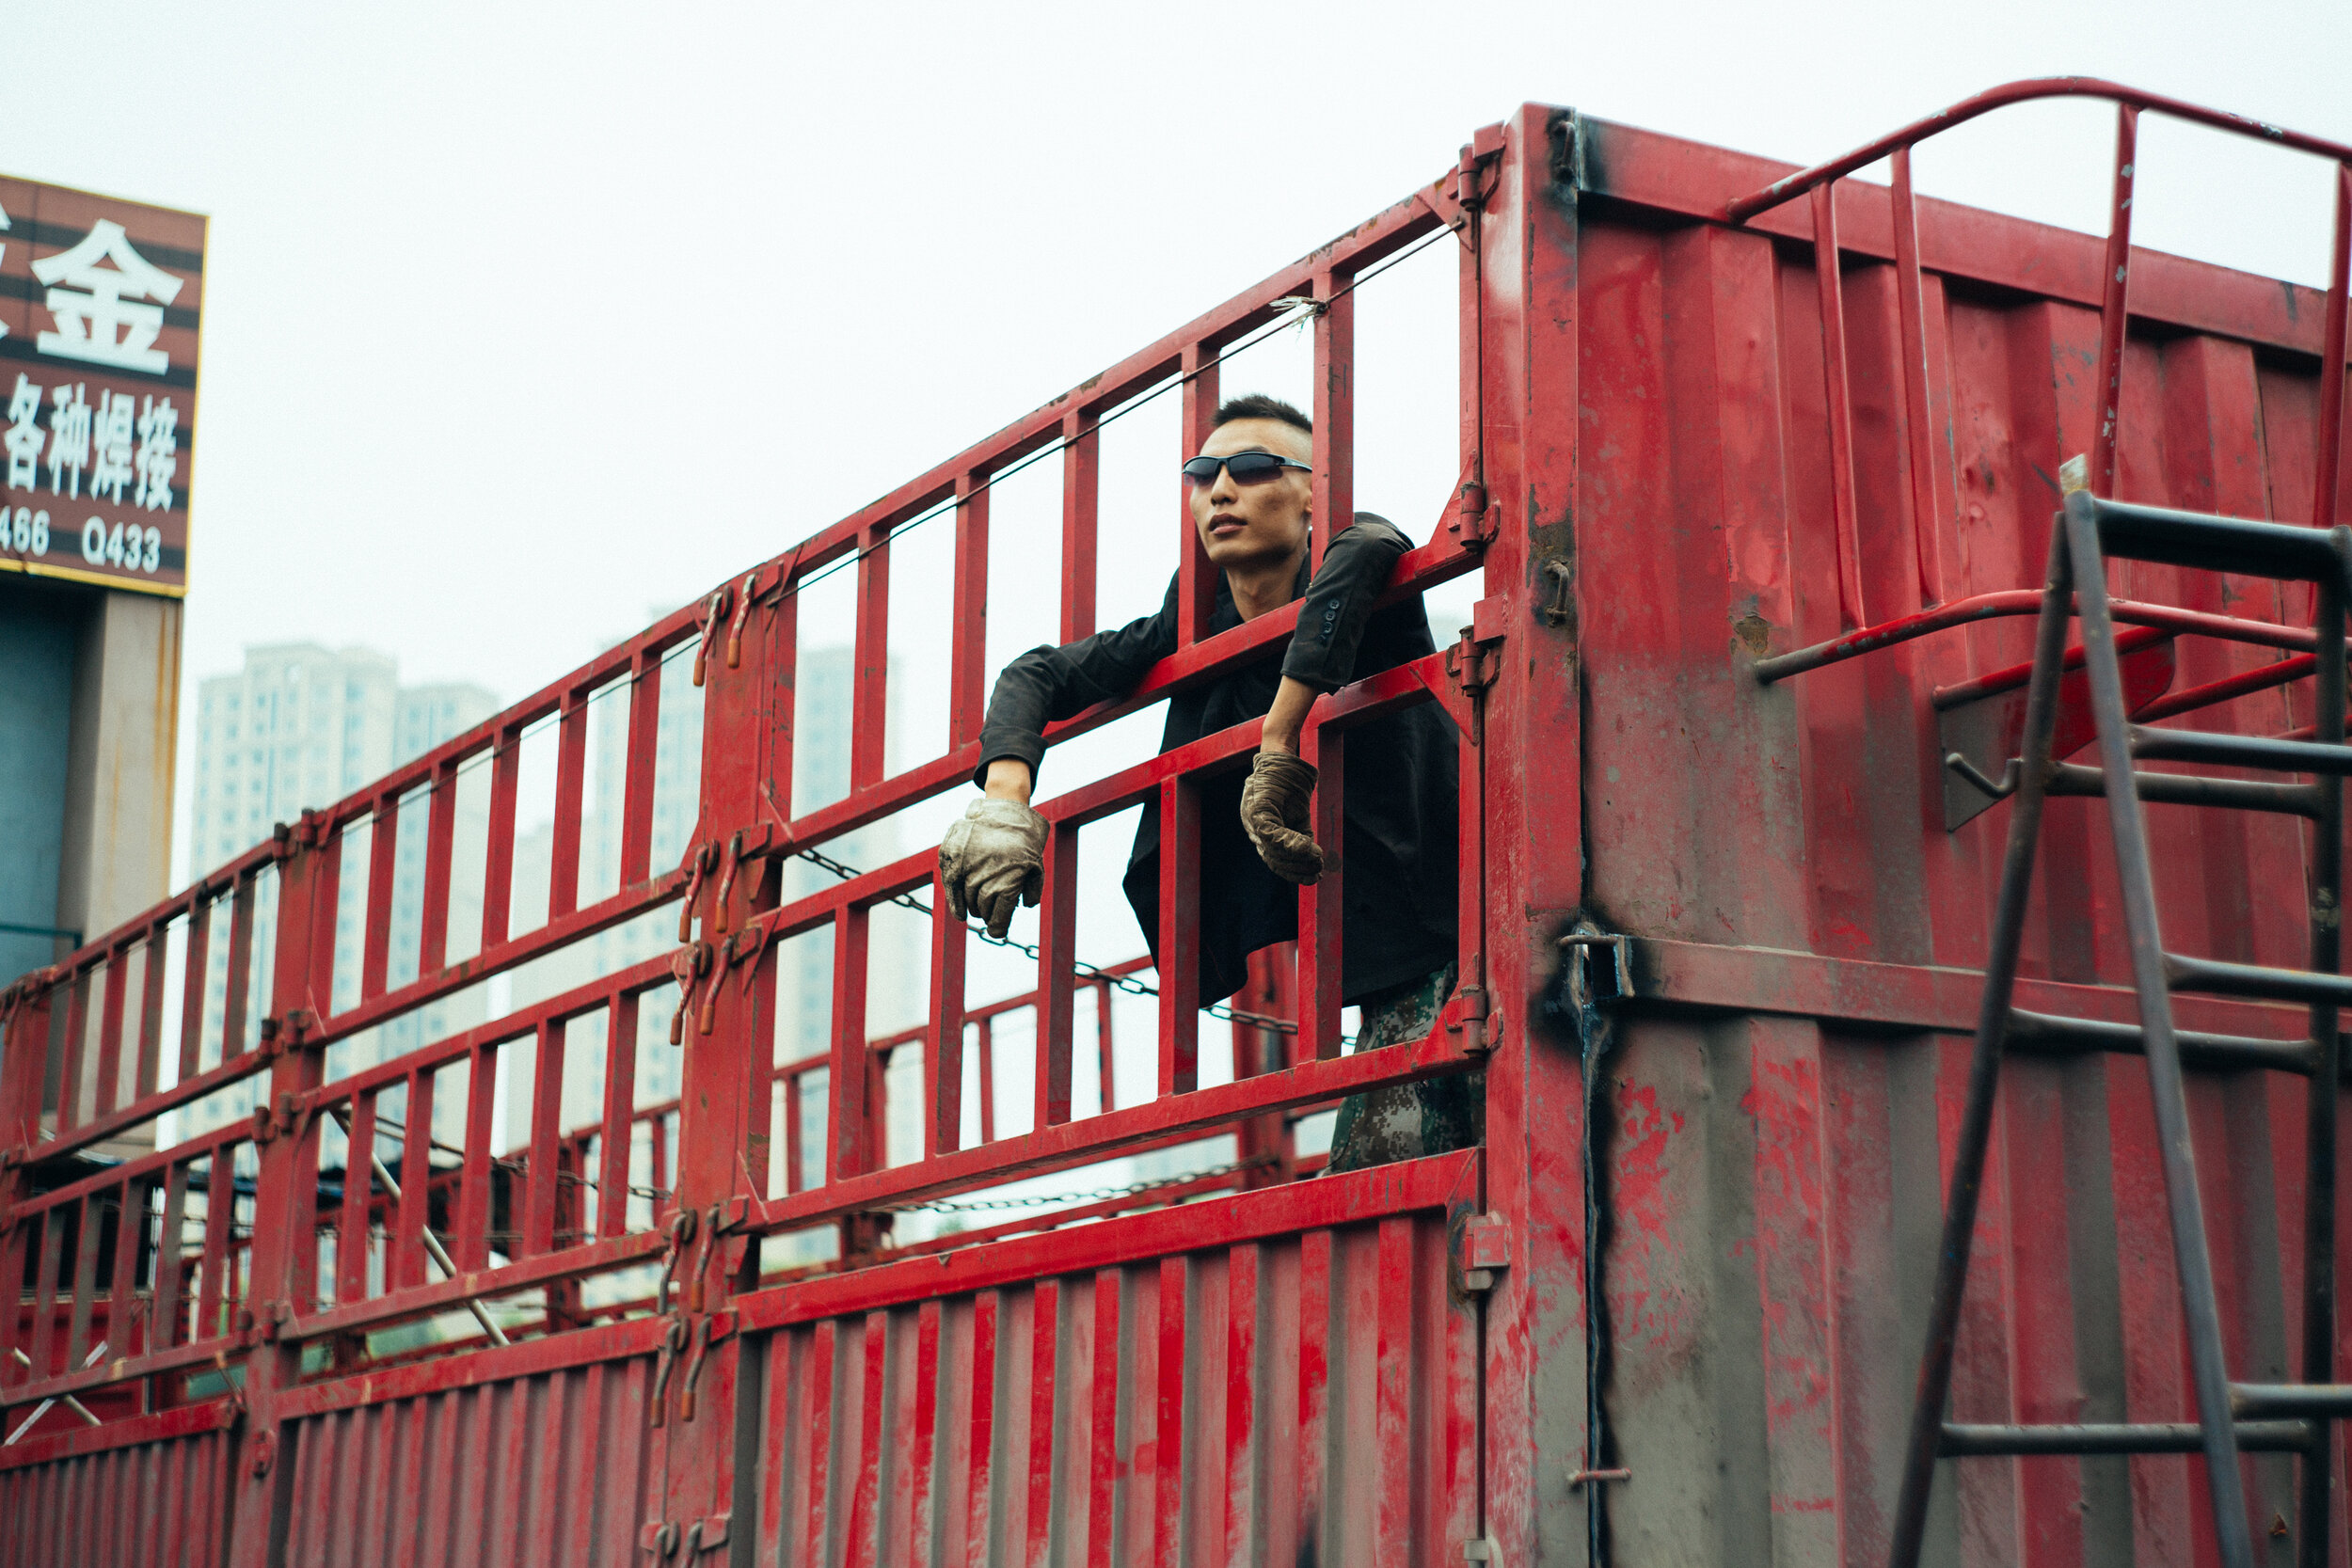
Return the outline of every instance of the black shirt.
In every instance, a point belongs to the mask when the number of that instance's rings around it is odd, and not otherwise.
[[[1348,730],[1343,789],[1343,995],[1349,1002],[1426,975],[1455,957],[1457,775],[1455,727],[1435,703],[1424,703]],[[1333,541],[1311,581],[1302,560],[1298,586],[1305,601],[1283,659],[1257,661],[1170,698],[1162,752],[1267,714],[1284,674],[1325,691],[1435,652],[1426,614],[1418,594],[1375,610],[1373,606],[1411,541],[1384,518],[1362,513]],[[1127,695],[1156,662],[1177,651],[1177,583],[1172,579],[1159,612],[1060,647],[1040,646],[1009,662],[995,684],[983,729],[977,784],[998,757],[1018,757],[1038,773],[1044,725]],[[1202,779],[1200,996],[1203,1003],[1230,996],[1244,985],[1248,953],[1296,937],[1297,889],[1268,871],[1242,830],[1238,805],[1247,769],[1231,769]],[[1148,942],[1158,953],[1159,813],[1153,797],[1145,802],[1123,887]],[[1242,624],[1219,573],[1210,635]]]

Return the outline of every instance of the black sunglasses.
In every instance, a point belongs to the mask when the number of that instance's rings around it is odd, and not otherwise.
[[[1282,468],[1294,468],[1311,472],[1311,467],[1265,451],[1245,451],[1222,458],[1206,455],[1196,456],[1183,464],[1181,471],[1186,480],[1197,485],[1213,483],[1222,467],[1238,484],[1250,484],[1273,479]]]

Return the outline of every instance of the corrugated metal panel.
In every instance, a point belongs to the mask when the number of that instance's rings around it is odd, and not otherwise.
[[[220,1509],[230,1489],[227,1483],[232,1434],[216,1430],[184,1437],[112,1449],[0,1472],[0,1563],[8,1568],[212,1568],[222,1560],[226,1523]]]
[[[1593,906],[1641,937],[1910,965],[1981,965],[2009,813],[2000,807],[1947,834],[1932,690],[2030,657],[2030,620],[1989,621],[1766,689],[1746,673],[1747,660],[1838,635],[1818,296],[1808,251],[1712,225],[1662,230],[1597,209],[1581,225],[1578,292],[1587,418],[1579,528]],[[1633,1481],[1611,1493],[1618,1561],[1884,1561],[1969,1051],[1966,1038],[1751,1013],[1706,1022],[1651,1015],[1622,1024],[1611,1079],[1608,1280],[1612,1425]],[[2137,1057],[2009,1061],[1955,1385],[1953,1419],[2041,1422],[2195,1419],[2145,1069]],[[1928,345],[1950,526],[1938,543],[1948,597],[2041,584],[2060,460],[2090,446],[2096,310],[1930,275]],[[2244,341],[2170,331],[2133,340],[2125,356],[2120,499],[2296,522],[2311,516],[2315,381],[2309,360]],[[2157,1457],[1947,1462],[1938,1481],[1930,1560],[1991,1563],[2189,1562],[2205,1499],[2201,1460]],[[2249,1072],[2191,1081],[2198,1156],[2233,1375],[2283,1382],[2296,1371],[2303,1083]],[[2294,818],[2149,806],[2169,947],[2291,967],[2305,961],[2300,825]],[[1890,267],[1861,262],[1844,279],[1855,402],[1863,578],[1876,620],[1916,608]],[[2103,802],[2053,800],[2025,973],[2041,981],[2129,985]],[[2115,585],[2126,597],[2308,626],[2304,590],[2133,563]],[[2268,690],[2189,721],[2272,734],[2309,721],[2308,691]],[[2275,651],[2183,638],[2176,691],[2269,662]],[[2246,1462],[2254,1518],[2283,1531],[2296,1513],[2288,1458]],[[1987,246],[2069,255],[2075,239],[2019,227]],[[2278,1013],[2276,1034],[2300,1037],[2300,1014]],[[1615,144],[1630,167],[1645,151],[1629,133]],[[2215,273],[2217,297],[2258,285]]]
[[[646,1414],[650,1361],[640,1356],[326,1412],[291,1424],[285,1460],[294,1465],[283,1561],[287,1568],[407,1568],[626,1560],[635,1550],[650,1473]]]
[[[1209,1249],[1140,1255],[1086,1273],[828,1318],[782,1329],[746,1350],[764,1386],[758,1471],[759,1563],[783,1564],[1421,1562],[1454,1560],[1474,1525],[1477,1307],[1448,1292],[1447,1212],[1440,1208]],[[1214,1232],[1214,1211],[1245,1199],[1200,1204],[1200,1226]]]

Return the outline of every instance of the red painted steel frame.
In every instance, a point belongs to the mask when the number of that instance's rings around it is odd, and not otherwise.
[[[53,1395],[120,1402],[87,1432],[57,1413],[0,1461],[0,1564],[52,1560],[69,1504],[187,1536],[191,1561],[700,1557],[876,1561],[1575,1560],[1606,1497],[1621,1560],[1869,1560],[1880,1538],[1885,1368],[1912,1352],[1894,1229],[1933,1212],[1986,887],[1979,826],[1947,842],[1920,803],[1932,693],[2011,666],[2042,525],[2014,500],[2030,466],[2092,448],[2126,490],[2169,468],[2141,423],[2155,374],[2125,320],[2159,322],[2212,407],[2176,425],[2246,442],[2280,474],[2279,515],[2336,516],[2343,381],[2278,366],[2343,359],[2352,182],[2339,171],[2333,289],[2314,294],[1914,198],[1907,149],[1943,124],[2020,97],[2099,93],[2229,130],[2252,123],[2090,82],[2010,87],[1804,173],[1533,105],[1477,134],[1447,175],[1180,330],[14,987],[0,1006],[0,1267],[34,1289],[0,1327],[0,1402],[12,1419]],[[1200,780],[1247,762],[1250,723],[1040,802],[1055,828],[1034,989],[977,1004],[927,853],[786,901],[773,863],[963,784],[978,757],[992,486],[1022,464],[1061,456],[1062,636],[1094,626],[1101,427],[1139,396],[1173,388],[1188,451],[1215,411],[1221,356],[1312,300],[1318,507],[1352,506],[1356,293],[1422,244],[1460,264],[1460,479],[1390,595],[1482,570],[1486,593],[1459,645],[1325,699],[1306,740],[1325,768],[1319,832],[1335,834],[1348,728],[1411,703],[1439,702],[1463,731],[1461,988],[1428,1040],[1373,1053],[1338,1049],[1339,878],[1303,898],[1297,967],[1249,992],[1297,1012],[1289,1050],[1200,1085],[1194,968]],[[2153,1410],[2179,1392],[2177,1338],[2153,1305],[2168,1265],[2045,1155],[2059,1115],[2101,1121],[2121,1183],[2153,1168],[2128,1094],[2069,1066],[2064,1093],[2014,1101],[1997,1203],[2013,1307],[1974,1306],[1962,1398],[1998,1401],[2010,1354],[2060,1376],[2118,1321],[2120,1366],[2079,1369],[2091,1396]],[[1153,1091],[1117,1101],[1099,1035],[1102,1112],[1074,1114],[1075,990],[1105,982],[1073,969],[1078,828],[1155,797],[1163,808],[1163,956]],[[1485,1150],[1293,1183],[1276,1121],[1354,1090],[1484,1067]],[[1241,1170],[901,1249],[884,1244],[886,1212],[1223,1131],[1243,1143]],[[2171,1540],[2173,1471],[2034,1462],[1968,1496],[1967,1550],[1989,1560],[2078,1561],[2137,1487]],[[675,903],[680,948],[327,1083],[329,1047]],[[831,569],[855,572],[854,736],[847,796],[804,811],[792,799],[799,589]],[[953,553],[948,721],[927,756],[887,771],[890,555],[910,537]],[[2245,703],[2294,666],[2231,663],[2233,644],[2309,650],[2308,624],[2243,596],[2172,607],[2155,575],[2117,616],[2200,637],[2180,702]],[[1054,727],[1066,739],[1278,649],[1294,610],[1204,637],[1212,578],[1180,515],[1180,646],[1130,698]],[[1581,916],[1631,932],[1634,979],[1590,1132],[1556,939]],[[2100,916],[2051,894],[2026,1000],[2079,1016],[2128,1017]],[[924,1023],[869,1038],[865,934],[874,908],[911,894],[931,910]],[[665,668],[691,658],[704,722],[696,821],[675,869],[652,864]],[[579,874],[591,702],[627,693],[619,887],[584,904]],[[546,726],[557,755],[548,919],[517,932],[512,893],[521,745]],[[820,1058],[775,1063],[778,943],[833,931],[832,1043]],[[2296,1210],[2293,1150],[2265,1148],[2263,1091],[2212,1085],[2199,1135],[2237,1141],[2230,1176]],[[1984,372],[1997,310],[2037,312],[2039,364],[2090,340],[2108,402]],[[459,790],[480,769],[489,807],[478,950],[451,961]],[[244,1085],[254,1117],[111,1167],[68,1164]],[[1013,1009],[1037,1018],[1031,1131],[999,1136],[993,1025]],[[565,1025],[606,1014],[600,1118],[558,1125]],[[636,1021],[674,1012],[680,1097],[635,1104]],[[920,1151],[885,1150],[882,1063],[921,1053]],[[497,1062],[525,1051],[540,1069],[525,1147],[501,1149],[493,1122]],[[394,975],[390,868],[422,846],[418,974]],[[2196,890],[2284,861],[2256,837],[2192,841]],[[2280,1009],[2211,1000],[2183,1010],[2192,1028],[2291,1039]],[[823,1226],[841,1244],[823,1266],[764,1276],[760,1239]],[[1613,1435],[1587,1432],[1587,1311],[1607,1312]],[[497,1303],[501,1330],[398,1347],[387,1331],[468,1310]],[[2298,1300],[2249,1200],[2245,1291]],[[342,849],[372,831],[359,929],[337,953]],[[167,1071],[161,1004],[173,951],[189,974],[176,1074]],[[1585,1236],[1581,1146],[1598,1139],[1608,1235]],[[2280,927],[2249,895],[2208,924],[2261,949]],[[1837,179],[1893,153],[1894,201],[1859,201]],[[397,1196],[367,1168],[401,1094]],[[1961,393],[2016,420],[1976,457]],[[978,1144],[962,1148],[965,1040],[979,1058]],[[632,1149],[650,1145],[648,1224],[631,1215]],[[826,1124],[803,1126],[800,1080],[823,1069]],[[2235,1299],[2224,1305],[2250,1354],[2269,1320]],[[84,1244],[112,1212],[135,1217],[129,1246]],[[462,1111],[459,1145],[437,1149],[434,1103]],[[1603,1245],[1604,1300],[1584,1297],[1586,1245]],[[2346,150],[2257,126],[2267,139],[2342,161]],[[202,978],[216,949],[230,974],[216,1011]],[[349,1121],[340,1190],[320,1171]]]

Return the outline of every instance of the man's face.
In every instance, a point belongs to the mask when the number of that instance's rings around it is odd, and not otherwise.
[[[1243,484],[1223,468],[1208,484],[1192,483],[1189,498],[1193,520],[1211,563],[1224,571],[1278,563],[1300,554],[1306,545],[1312,492],[1311,474],[1303,468],[1283,468],[1272,477]],[[1223,457],[1252,451],[1272,452],[1303,464],[1311,461],[1312,444],[1311,435],[1279,420],[1235,420],[1216,429],[1201,448],[1200,455]]]

